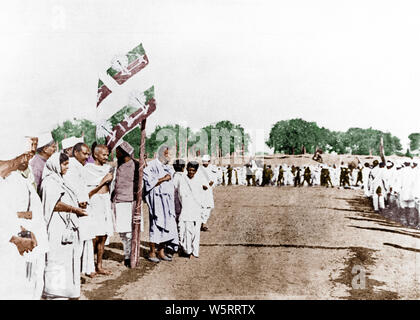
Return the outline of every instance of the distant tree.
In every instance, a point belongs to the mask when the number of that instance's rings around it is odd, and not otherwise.
[[[96,125],[91,121],[84,119],[78,120],[80,119],[73,119],[73,121],[67,120],[60,125],[53,129],[51,133],[55,141],[59,143],[59,147],[62,148],[61,143],[63,139],[73,136],[78,137],[84,136],[84,140],[86,144],[90,146],[96,139]]]
[[[350,128],[344,134],[344,146],[350,148],[351,153],[355,154],[364,155],[369,155],[370,151],[375,155],[379,155],[380,139],[383,136],[384,142],[385,155],[388,156],[394,154],[402,149],[402,147],[399,138],[393,136],[389,133],[385,133],[379,130],[375,130],[371,128],[366,129],[358,128]]]
[[[335,152],[342,154],[349,152],[355,154],[368,155],[372,149],[372,154],[379,155],[380,138],[383,137],[384,143],[385,155],[390,155],[399,152],[402,148],[400,141],[397,137],[393,136],[389,133],[385,133],[381,131],[370,128],[366,129],[358,128],[351,128],[344,132],[331,131],[323,127],[321,128],[314,122],[308,122],[301,119],[286,120],[278,121],[271,129],[268,141],[266,143],[269,147],[274,148],[275,153],[281,152],[291,154],[299,154],[303,145],[309,153],[314,153],[316,147],[320,148],[328,152]]]
[[[220,150],[222,156],[236,152],[241,152],[243,147],[244,152],[248,152],[248,147],[251,140],[249,134],[245,133],[244,128],[239,124],[235,124],[227,120],[224,120],[201,128],[201,134],[205,134],[208,137],[207,146],[208,153],[216,153],[216,149]]]
[[[173,156],[177,156],[185,154],[185,146],[188,136],[191,135],[191,129],[188,127],[184,127],[177,124],[173,125],[166,125],[162,126],[158,125],[146,140],[146,152],[150,158],[158,150],[159,146],[165,144],[171,147],[176,147],[176,152],[178,154]],[[192,141],[188,141],[188,146],[190,146],[194,143]]]
[[[410,141],[410,149],[411,151],[415,151],[420,149],[420,133],[413,133],[408,136],[408,137]]]
[[[325,148],[328,142],[327,141],[330,135],[329,131],[324,128],[319,128],[315,122],[308,122],[299,118],[300,119],[283,120],[276,123],[272,128],[270,132],[269,139],[265,142],[270,148],[274,148],[274,152],[277,153],[282,152],[290,154],[300,154],[303,145],[307,151],[311,153],[315,152],[315,147]]]

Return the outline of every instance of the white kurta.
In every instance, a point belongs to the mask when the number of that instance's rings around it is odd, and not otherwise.
[[[203,197],[203,207],[206,208],[214,208],[214,204],[213,189],[215,188],[216,176],[217,172],[215,168],[211,165],[210,164],[207,168],[203,166],[200,166],[196,174],[198,177],[196,178],[201,178],[203,182],[203,185],[207,186],[208,188],[207,190],[203,190],[203,188],[201,188]],[[208,184],[212,181],[213,181],[213,185],[211,186]]]
[[[34,186],[29,179],[24,177],[20,171],[14,171],[7,179],[10,183],[9,187],[13,197],[9,199],[13,206],[15,212],[19,212],[32,211],[32,219],[19,219],[20,224],[26,229],[34,233],[37,240],[37,246],[29,253],[25,253],[24,255],[27,265],[27,280],[33,292],[33,299],[39,300],[42,296],[45,261],[45,253],[49,251],[48,238],[41,201],[37,192]]]
[[[77,198],[78,203],[88,202],[88,206],[86,210],[88,214],[88,216],[83,217],[79,217],[79,232],[81,241],[83,241],[83,246],[81,260],[81,269],[82,273],[89,274],[95,272],[94,257],[94,251],[92,239],[96,236],[94,232],[94,222],[91,215],[88,212],[91,210],[89,202],[89,198],[85,174],[85,167],[75,158],[69,158],[69,167],[64,179],[71,187]]]
[[[401,183],[399,191],[399,196],[400,206],[403,208],[415,208],[414,196],[414,192],[416,180],[415,170],[410,167],[406,167],[400,170],[401,178]]]
[[[192,254],[198,258],[199,252],[200,231],[202,220],[202,210],[203,210],[201,197],[202,181],[201,179],[195,176],[191,179],[184,175],[183,175],[179,185],[179,196],[182,206],[181,213],[179,219],[179,233],[180,243],[185,253]]]
[[[8,188],[8,184],[4,179],[0,177],[0,204],[1,208],[0,221],[0,255],[1,259],[0,268],[0,299],[3,300],[29,299],[31,296],[30,288],[28,287],[28,283],[25,278],[26,265],[26,261],[19,253],[16,245],[10,242],[13,235],[17,235],[20,230],[20,225],[16,213],[10,205],[10,188]]]

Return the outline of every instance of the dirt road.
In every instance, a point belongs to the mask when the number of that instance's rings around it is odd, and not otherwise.
[[[142,258],[140,267],[132,270],[122,266],[122,247],[117,236],[113,237],[106,251],[105,266],[113,270],[113,275],[84,280],[82,287],[83,299],[418,299],[419,277],[417,271],[420,267],[417,262],[420,252],[420,232],[392,222],[373,212],[368,201],[363,198],[361,191],[313,187],[267,187],[221,186],[215,189],[216,206],[209,221],[210,232],[201,233],[200,259],[190,260],[176,256],[174,261],[154,264]],[[147,213],[145,231],[142,235],[144,248],[143,253],[147,255]]]

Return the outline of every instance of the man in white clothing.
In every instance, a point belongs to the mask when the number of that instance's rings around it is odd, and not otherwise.
[[[31,139],[32,143],[26,138],[18,139],[13,136],[6,138],[6,135],[2,135],[3,148],[0,151],[0,194],[0,200],[2,212],[0,216],[0,256],[5,260],[0,266],[0,299],[35,299],[34,282],[28,281],[28,267],[26,254],[32,251],[38,245],[33,228],[29,233],[22,225],[26,220],[32,220],[32,213],[26,207],[24,212],[18,212],[19,208],[15,200],[17,199],[16,191],[20,189],[16,181],[20,180],[17,171],[28,167],[29,161],[35,153],[37,143],[37,139]],[[30,222],[26,226],[30,226]]]
[[[102,261],[106,242],[109,237],[113,235],[113,216],[111,206],[110,189],[110,185],[113,179],[113,171],[111,166],[107,164],[109,153],[109,151],[106,145],[97,145],[93,151],[95,163],[87,163],[85,166],[85,177],[89,193],[90,208],[87,214],[91,216],[93,229],[91,230],[96,236],[93,242],[94,249],[96,249],[97,253],[96,274],[111,274],[112,272],[103,268]]]
[[[213,190],[216,185],[215,183],[216,179],[217,171],[210,163],[211,160],[209,155],[204,155],[202,158],[202,165],[198,169],[199,177],[203,179],[203,186],[206,188],[203,188],[203,211],[201,231],[208,231],[207,223],[210,216],[211,212],[214,207],[214,203]]]
[[[84,167],[90,154],[90,150],[88,146],[81,141],[73,146],[68,147],[72,149],[72,155],[69,159],[69,167],[64,179],[71,187],[77,198],[79,207],[83,209],[87,209],[89,201],[89,194],[86,180]],[[79,230],[81,241],[83,241],[83,246],[81,260],[81,272],[90,277],[94,277],[96,275],[95,270],[94,259],[93,240],[96,236],[92,231],[93,228],[92,223],[92,219],[90,215],[79,217]]]
[[[374,210],[376,212],[382,211],[385,207],[384,200],[384,196],[387,192],[385,183],[384,178],[385,170],[385,163],[381,162],[377,167],[375,171],[374,177],[372,181],[372,198]]]
[[[189,162],[187,165],[187,175],[182,175],[179,184],[179,197],[182,207],[178,225],[180,245],[183,249],[183,253],[191,259],[192,257],[199,258],[200,231],[203,205],[202,207],[202,179],[195,176],[199,166],[198,162]]]

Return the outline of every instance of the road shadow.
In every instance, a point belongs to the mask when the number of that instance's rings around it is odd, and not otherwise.
[[[353,226],[349,225],[348,227],[352,227],[353,228],[369,230],[376,231],[387,232],[396,234],[405,235],[413,237],[417,239],[420,239],[420,234],[418,233],[409,232],[401,230],[386,229],[384,228],[371,227]]]
[[[405,247],[395,244],[389,243],[383,243],[383,245],[388,246],[394,247],[395,248],[409,251],[413,252],[420,253],[420,249],[415,248]]]
[[[399,298],[396,292],[380,289],[377,288],[386,284],[384,282],[369,278],[370,273],[369,268],[375,265],[376,257],[375,259],[374,254],[377,250],[360,247],[351,247],[349,256],[345,262],[345,267],[341,272],[338,278],[332,280],[332,281],[346,285],[348,288],[349,297],[342,297],[348,300],[394,300]]]
[[[153,270],[156,266],[156,264],[147,260],[142,259],[140,264],[138,267],[131,269],[126,269],[116,278],[103,281],[99,287],[90,291],[83,292],[87,299],[92,300],[122,300],[115,297],[118,293],[118,290],[125,285],[136,282],[142,277]]]
[[[348,250],[352,248],[353,247],[334,247],[324,246],[296,244],[272,244],[250,243],[235,243],[231,244],[225,243],[226,244],[201,243],[200,246],[207,247],[245,247],[268,248],[281,248],[279,247],[288,248],[293,248],[314,249],[337,250]]]
[[[124,261],[124,255],[111,250],[105,248],[104,250],[103,257],[104,260],[111,260],[115,261],[120,262]]]

